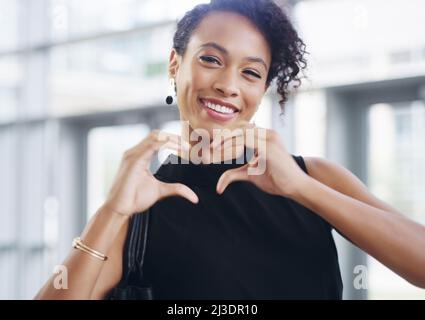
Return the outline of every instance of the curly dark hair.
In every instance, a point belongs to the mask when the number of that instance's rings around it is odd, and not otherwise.
[[[210,3],[197,5],[192,10],[188,11],[178,23],[176,31],[173,38],[173,47],[180,56],[184,56],[188,43],[193,32],[205,16],[212,11],[225,11],[237,13],[249,19],[259,30],[263,35],[268,43],[271,51],[272,60],[266,82],[266,85],[270,85],[273,80],[276,79],[277,91],[281,98],[279,102],[282,112],[284,111],[284,106],[290,92],[289,86],[292,82],[294,89],[300,86],[302,77],[298,76],[301,70],[306,68],[307,65],[305,55],[309,53],[305,49],[305,45],[298,35],[285,11],[271,0],[211,0]]]

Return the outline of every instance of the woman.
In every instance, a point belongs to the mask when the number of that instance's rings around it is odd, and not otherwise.
[[[226,298],[302,298],[341,299],[342,287],[336,251],[331,233],[332,227],[414,285],[425,287],[425,227],[409,220],[387,204],[374,197],[354,175],[342,167],[320,158],[304,158],[289,155],[275,131],[258,128],[249,123],[272,80],[276,80],[281,106],[286,101],[290,82],[299,80],[298,74],[305,65],[305,47],[286,16],[271,0],[214,0],[209,4],[199,5],[187,13],[178,24],[169,64],[169,77],[174,80],[181,120],[189,123],[189,132],[182,131],[181,136],[154,131],[136,146],[125,153],[117,176],[107,200],[91,220],[64,263],[68,271],[68,290],[57,290],[54,275],[37,294],[38,299],[104,299],[116,287],[123,275],[123,263],[127,264],[130,234],[138,234],[133,219],[149,212],[150,219],[142,283],[137,280],[131,285],[152,287],[154,299]],[[195,149],[197,142],[190,136],[201,131],[214,138],[214,130],[239,128],[223,141],[215,139],[207,148]],[[153,175],[148,171],[152,156],[165,145],[178,151]],[[249,174],[249,170],[261,161],[265,164],[262,174]],[[251,161],[241,152],[249,149],[255,151]],[[255,139],[237,140],[236,136],[246,137],[250,131]],[[195,155],[200,157],[202,163],[197,165],[193,159]],[[243,160],[229,165],[222,160]],[[187,159],[187,164],[173,164]]]

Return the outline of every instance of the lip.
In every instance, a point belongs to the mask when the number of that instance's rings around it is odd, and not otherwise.
[[[200,107],[202,107],[212,119],[222,122],[228,121],[236,117],[239,111],[235,111],[234,113],[226,114],[217,112],[205,106],[204,101],[206,100],[212,102],[217,100],[217,104],[219,104],[218,100],[199,98],[198,100]],[[223,104],[227,107],[228,105]]]
[[[218,104],[222,106],[223,106],[236,110],[236,112],[240,111],[238,107],[231,103],[223,101],[219,99],[210,97],[203,97],[199,99],[202,101],[200,102],[207,101],[208,101],[214,104]]]

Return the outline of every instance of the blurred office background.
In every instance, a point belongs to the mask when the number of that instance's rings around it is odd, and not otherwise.
[[[163,102],[168,90],[167,63],[177,19],[195,4],[207,1],[185,0],[0,0],[0,299],[31,299],[69,251],[72,238],[80,234],[88,219],[103,201],[125,150],[145,137],[150,130],[157,128],[179,133],[177,106],[168,106]],[[281,117],[274,88],[270,89],[256,115],[256,124],[279,131],[288,150],[294,154],[323,157],[343,165],[357,175],[376,195],[416,221],[425,224],[425,2],[421,0],[325,0],[283,1],[278,2],[287,7],[310,52],[308,78],[287,104],[285,114]],[[425,299],[425,291],[411,285],[335,233],[344,281],[344,297],[350,299]],[[355,266],[365,266],[367,279],[360,288],[354,284],[359,269]]]

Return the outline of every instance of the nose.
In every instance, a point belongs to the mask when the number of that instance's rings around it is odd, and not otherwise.
[[[215,91],[226,97],[235,97],[239,96],[239,90],[237,80],[237,75],[233,72],[230,70],[226,71],[223,71],[221,74],[214,83],[213,87]]]

